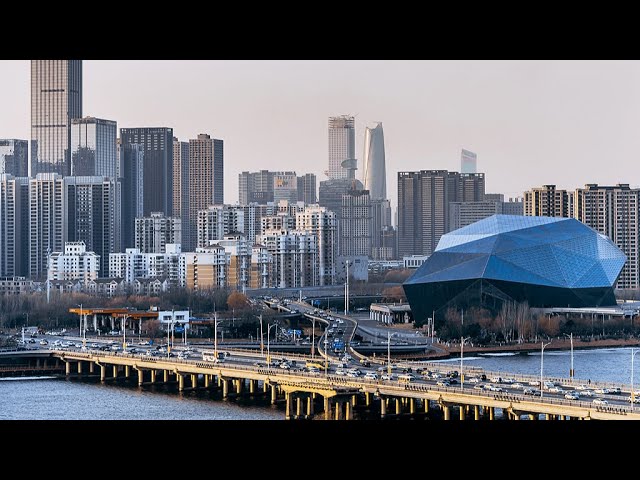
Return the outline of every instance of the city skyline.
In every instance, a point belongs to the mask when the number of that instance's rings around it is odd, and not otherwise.
[[[116,120],[119,127],[166,126],[174,128],[174,135],[182,141],[206,132],[226,142],[225,198],[233,202],[238,198],[236,177],[242,170],[297,170],[316,174],[322,182],[327,163],[326,124],[328,116],[355,115],[357,178],[362,179],[364,131],[373,121],[385,122],[388,194],[395,209],[397,172],[436,169],[459,170],[459,150],[464,147],[479,154],[478,172],[487,173],[487,191],[518,197],[533,185],[552,184],[571,190],[591,183],[612,184],[630,182],[640,173],[634,156],[640,141],[634,131],[640,120],[640,95],[635,95],[640,63],[629,61],[354,61],[85,61],[83,67],[83,115]],[[3,61],[0,99],[9,115],[0,116],[2,138],[30,139],[29,61]],[[618,169],[608,168],[613,161]]]

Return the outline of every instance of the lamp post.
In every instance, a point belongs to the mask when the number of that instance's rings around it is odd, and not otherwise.
[[[269,367],[271,362],[270,353],[270,331],[272,327],[276,326],[276,324],[272,324],[268,326],[267,333],[267,364]]]
[[[631,364],[631,393],[630,391],[631,407],[631,408],[633,412],[635,400],[634,383],[634,360],[635,354],[637,354],[640,350],[638,349],[633,349],[632,347]]]
[[[222,322],[217,320],[217,312],[214,312],[214,358],[217,363],[218,359],[218,349],[217,334],[217,330],[218,324]]]
[[[543,385],[543,362],[544,348],[552,343],[550,342],[549,342],[545,344],[541,342],[541,357],[540,378],[540,385],[541,399],[543,396],[543,390],[544,392]]]
[[[261,355],[264,355],[264,348],[263,331],[262,314],[259,315],[260,325],[260,343]]]
[[[570,380],[573,380],[574,376],[574,363],[573,346],[573,342],[572,333],[568,334],[570,335],[565,334],[563,335],[570,338],[570,350],[571,354],[570,369]]]
[[[311,352],[312,356],[312,361],[315,357],[315,318],[312,318],[312,348]]]
[[[391,366],[390,347],[390,339],[392,335],[395,335],[395,333],[393,334],[390,332],[388,332],[388,339],[387,343],[388,347],[388,367],[387,371],[389,376],[391,375]]]
[[[465,341],[469,340],[472,337],[461,337],[461,348],[460,369],[460,378],[461,390],[463,390],[464,383],[463,362],[463,355],[464,349],[463,349]]]
[[[349,291],[349,260],[345,261],[346,267],[346,273],[345,294],[345,301],[344,314],[347,315],[348,313]]]
[[[123,350],[126,351],[126,320],[128,316],[126,313],[122,319],[123,337]]]
[[[328,340],[325,331],[324,336],[324,349],[325,369],[325,378],[328,374],[328,361],[327,348]]]
[[[83,337],[83,347],[86,347],[86,335],[83,335],[83,316],[84,318],[83,312],[83,308],[82,303],[77,305],[80,307],[80,324],[79,337]],[[85,327],[86,329],[86,324]]]

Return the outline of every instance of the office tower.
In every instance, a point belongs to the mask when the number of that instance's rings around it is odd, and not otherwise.
[[[0,277],[29,276],[29,181],[28,177],[14,177],[8,174],[0,174]]]
[[[82,118],[82,60],[31,60],[31,160],[29,170],[29,177],[35,177],[39,173],[57,173],[63,175],[69,175],[71,171],[70,143],[71,139],[71,118]]]
[[[376,200],[371,200],[371,241],[372,249],[382,247],[382,233],[385,228],[391,226],[391,212],[390,201],[387,199],[380,199]],[[372,252],[370,255],[373,256]]]
[[[522,202],[511,199],[507,202],[500,200],[491,200],[467,202],[450,202],[449,219],[449,232],[471,224],[495,214],[514,215],[523,215],[523,206]],[[494,194],[485,196],[491,198],[503,198],[503,195]]]
[[[340,180],[328,180],[320,182],[318,204],[334,212],[339,220],[341,214],[342,200],[342,196],[352,190],[363,190],[363,184],[358,180],[338,179]]]
[[[595,184],[588,184],[583,188],[579,188],[574,192],[575,204],[575,218],[608,237],[619,247],[628,258],[617,281],[616,288],[625,289],[636,289],[640,288],[639,273],[640,269],[638,252],[639,244],[639,221],[638,216],[640,189],[633,189],[627,184],[618,184],[614,186],[603,186]]]
[[[465,173],[470,173],[472,174],[477,172],[477,155],[469,150],[462,149],[461,154],[461,168],[460,172],[464,174]]]
[[[188,183],[189,161],[189,142],[180,141],[174,136],[173,144],[173,217],[180,217],[182,224],[182,233],[188,229],[188,217],[189,187]]]
[[[372,237],[372,218],[370,192],[367,190],[352,190],[342,196],[342,203],[339,233],[340,237],[339,244],[339,256],[354,256],[371,255]]]
[[[120,179],[122,188],[121,219],[122,249],[135,247],[135,218],[144,216],[144,150],[142,145],[134,144],[127,144],[123,145],[119,141],[118,146],[118,172],[117,177]]]
[[[97,279],[100,268],[100,258],[95,252],[87,250],[84,242],[80,241],[78,242],[65,242],[63,251],[52,252],[48,260],[48,272],[47,279],[51,281],[81,280],[86,284],[88,281]]]
[[[142,127],[138,128],[120,128],[121,144],[124,146],[134,144],[142,145],[144,156],[143,179],[144,177],[143,206],[144,215],[148,216],[153,212],[161,212],[170,217],[173,212],[173,129],[165,127]]]
[[[64,179],[67,208],[65,212],[67,230],[65,240],[71,242],[84,242],[87,250],[95,252],[100,258],[100,271],[105,277],[109,270],[109,253],[121,252],[121,186],[120,181],[113,177],[89,176],[71,176]]]
[[[465,174],[443,170],[424,170],[413,172],[398,172],[398,232],[398,257],[414,255],[429,255],[434,251],[441,236],[450,230],[449,219],[449,203],[459,201],[480,201],[484,200],[485,181],[483,173]]]
[[[297,187],[298,193],[297,200],[305,203],[306,204],[313,204],[317,203],[317,197],[316,174],[308,173],[301,176],[297,177]]]
[[[296,203],[298,199],[298,178],[295,171],[288,171],[284,172],[274,172],[273,177],[273,200],[275,204],[282,200],[286,200],[290,203]]]
[[[29,178],[29,276],[34,280],[44,280],[47,274],[48,255],[55,251],[63,251],[67,233],[66,216],[67,206],[64,180],[62,176],[52,173],[38,173],[35,178]]]
[[[386,191],[386,170],[385,161],[384,138],[382,123],[377,123],[375,128],[366,127],[365,132],[364,163],[364,188],[370,192],[371,200],[379,200],[387,198]]]
[[[508,201],[502,201],[502,213],[506,215],[524,215],[524,206],[522,198],[509,198]]]
[[[297,230],[288,231],[284,230],[269,230],[258,237],[258,241],[261,246],[265,247],[271,259],[269,279],[272,287],[285,288],[296,288],[320,285],[319,270],[318,237],[310,232]]]
[[[100,119],[92,117],[76,118],[71,120],[71,175],[78,176],[104,176],[115,177],[117,173],[117,125],[115,121]]]
[[[372,247],[372,259],[378,261],[385,261],[392,260],[397,258],[396,251],[396,246],[397,242],[396,231],[392,226],[387,226],[382,228],[380,236],[380,246],[376,247]]]
[[[177,217],[167,217],[161,212],[152,212],[149,217],[140,217],[135,219],[135,248],[139,249],[141,253],[165,253],[165,246],[168,244],[181,244],[181,219]]]
[[[504,195],[499,193],[485,193],[484,198],[485,201],[500,202],[504,202]]]
[[[317,237],[318,265],[319,285],[333,285],[336,281],[337,238],[338,238],[336,213],[323,207],[315,205],[305,207],[304,211],[296,213],[296,230],[303,231],[313,234]]]
[[[570,217],[569,206],[569,195],[566,190],[557,190],[555,185],[544,185],[541,187],[532,189],[524,192],[524,215],[529,216]]]
[[[188,209],[183,209],[183,217],[187,217],[188,228],[183,233],[183,250],[191,252],[197,243],[198,217],[198,212],[207,208],[212,205],[220,205],[224,204],[223,161],[223,140],[213,139],[208,134],[199,134],[197,139],[189,139],[189,151],[188,180],[187,186],[184,182],[182,186],[188,190]]]
[[[29,173],[28,148],[28,141],[16,139],[0,139],[0,174],[9,174],[15,177],[28,177]]]
[[[325,172],[330,180],[339,179],[355,179],[355,124],[353,116],[344,115],[336,117],[329,117],[328,126],[328,149],[329,157],[328,170]],[[352,161],[348,164],[343,163],[348,160]]]
[[[239,174],[239,205],[245,205],[252,203],[265,204],[274,200],[274,172],[266,170],[261,170],[257,172],[250,172],[246,171]]]

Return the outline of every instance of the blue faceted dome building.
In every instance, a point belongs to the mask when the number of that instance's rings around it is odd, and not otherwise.
[[[417,324],[423,324],[433,311],[442,313],[450,307],[465,308],[476,306],[496,311],[506,302],[527,302],[532,307],[588,307],[616,305],[613,287],[626,261],[626,256],[611,240],[582,223],[572,218],[494,215],[442,236],[435,251],[403,285]]]

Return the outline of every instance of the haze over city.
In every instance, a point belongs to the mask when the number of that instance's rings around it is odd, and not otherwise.
[[[637,160],[640,144],[637,128],[640,123],[640,63],[629,61],[125,61],[84,60],[83,114],[116,120],[119,127],[164,126],[174,127],[174,135],[181,139],[195,138],[198,133],[208,133],[225,141],[225,202],[234,203],[238,198],[238,173],[245,170],[295,170],[314,173],[323,181],[327,163],[327,116],[347,114],[356,115],[357,178],[361,178],[365,127],[379,121],[384,123],[387,164],[387,190],[395,212],[398,171],[428,169],[460,170],[460,148],[465,148],[478,153],[478,171],[486,173],[486,191],[517,197],[532,186],[552,183],[569,190],[589,183],[612,184],[620,182],[635,184],[640,170]],[[29,61],[1,61],[0,98],[4,113],[0,118],[0,130],[5,138],[30,138]]]

